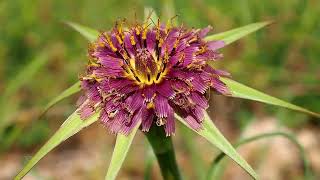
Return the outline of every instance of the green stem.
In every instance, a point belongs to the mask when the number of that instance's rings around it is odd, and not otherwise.
[[[166,137],[163,127],[159,127],[154,125],[155,126],[152,126],[149,132],[145,133],[149,142],[151,145],[159,164],[163,178],[163,179],[168,180],[181,180],[181,176],[177,165],[173,146],[171,137]]]

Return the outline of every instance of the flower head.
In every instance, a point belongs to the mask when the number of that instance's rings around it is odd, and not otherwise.
[[[190,29],[183,27],[174,27],[163,25],[159,23],[153,27],[149,27],[147,23],[133,25],[125,30],[118,24],[110,31],[101,33],[96,41],[90,45],[88,53],[90,57],[86,74],[80,78],[85,93],[79,100],[79,113],[82,119],[87,118],[100,109],[100,120],[111,132],[127,134],[141,121],[141,131],[148,131],[153,124],[164,127],[167,137],[175,133],[175,126],[174,112],[178,112],[195,131],[201,129],[201,123],[204,115],[203,111],[209,106],[205,94],[210,88],[218,93],[227,94],[228,90],[224,83],[218,77],[230,75],[226,72],[214,69],[208,65],[208,61],[214,61],[220,59],[223,55],[216,50],[224,46],[224,41],[205,41],[204,38],[211,28],[197,29]]]

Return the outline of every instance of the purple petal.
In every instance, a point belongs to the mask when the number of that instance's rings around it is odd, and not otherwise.
[[[122,133],[126,135],[128,135],[131,131],[137,124],[140,120],[141,121],[142,110],[140,109],[127,123],[125,123],[121,130]]]
[[[198,35],[200,38],[204,38],[213,28],[211,26],[207,26],[209,27],[204,28],[199,31]]]
[[[149,87],[146,87],[143,91],[143,95],[145,99],[144,98],[145,102],[151,102],[153,99],[155,94],[155,90],[153,86]]]
[[[131,57],[131,58],[134,57],[134,53],[135,55],[134,50],[135,52],[133,45],[132,47],[131,41],[130,39],[131,35],[130,33],[126,33],[125,36],[124,40],[125,48],[128,53]]]
[[[151,110],[147,110],[145,107],[142,113],[142,122],[141,127],[142,125],[142,131],[147,132],[148,132],[153,122],[154,114],[155,113]]]
[[[88,118],[93,115],[95,111],[93,107],[94,106],[92,106],[88,104],[84,104],[83,106],[79,108],[77,112],[80,116],[81,119],[84,120]]]
[[[162,118],[167,117],[168,117],[169,111],[171,107],[170,106],[168,102],[167,98],[166,98],[161,95],[157,95],[155,99],[155,111],[158,117]]]
[[[147,48],[150,53],[153,53],[156,46],[156,33],[152,30],[151,30],[147,32],[147,38],[146,40],[147,44]]]
[[[225,46],[225,45],[224,41],[211,41],[207,42],[208,49],[209,49],[213,51],[214,51],[221,48]]]
[[[207,100],[204,96],[204,95],[201,94],[200,96],[200,94],[196,92],[192,92],[190,97],[194,104],[195,104],[202,107],[203,108],[208,108],[208,104]]]
[[[197,121],[198,122],[202,122],[204,118],[204,109],[202,107],[198,106],[196,106],[192,111],[194,116]]]
[[[137,91],[139,92],[137,92],[133,95],[128,97],[125,102],[126,104],[126,106],[128,110],[131,114],[135,112],[138,109],[140,109],[143,103],[143,98],[141,94],[141,92]]]
[[[230,73],[226,72],[226,71],[214,69],[208,65],[204,68],[204,72],[205,71],[213,75],[218,75],[224,77],[229,77],[231,76]]]
[[[124,111],[120,111],[117,113],[116,114],[114,118],[111,119],[113,120],[108,121],[106,125],[107,125],[108,129],[113,133],[115,133],[115,134],[119,132],[121,128],[124,124],[128,118],[128,116]]]
[[[195,76],[195,77],[191,82],[192,85],[194,90],[195,90],[203,94],[204,94],[209,87],[209,84],[208,84],[203,80],[199,77]]]
[[[170,106],[168,117],[167,116],[165,125],[164,129],[165,127],[166,136],[170,136],[174,134],[175,132],[175,125],[174,116],[174,112],[172,108]]]
[[[175,92],[174,92],[173,88],[172,88],[169,80],[167,80],[165,81],[157,87],[157,92],[158,92],[163,96],[167,98],[171,99],[175,96]]]
[[[212,82],[212,87],[218,92],[225,95],[230,94],[231,94],[229,90],[225,84],[220,80],[217,78],[213,78],[211,82]]]
[[[200,130],[202,127],[200,123],[193,117],[189,115],[190,116],[185,117],[184,119],[187,124],[193,129],[196,130]]]

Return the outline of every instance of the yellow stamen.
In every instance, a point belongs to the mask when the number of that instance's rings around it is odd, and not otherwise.
[[[112,51],[116,52],[117,50],[117,49],[113,44],[108,34],[106,33],[103,34],[106,39],[106,40],[108,44],[112,50]]]
[[[134,36],[132,36],[134,35],[130,36],[130,41],[132,45],[135,45],[136,44]]]
[[[147,109],[153,109],[155,106],[153,102],[149,102],[148,104],[147,102]]]

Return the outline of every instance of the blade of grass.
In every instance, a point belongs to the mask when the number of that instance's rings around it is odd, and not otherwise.
[[[237,148],[243,145],[245,145],[251,142],[267,138],[278,137],[282,137],[286,138],[296,145],[298,147],[299,151],[300,158],[303,160],[303,166],[305,179],[312,179],[313,175],[305,152],[303,147],[294,136],[288,133],[282,132],[273,132],[269,133],[265,133],[247,138],[241,140],[233,146]],[[220,162],[222,161],[225,156],[225,154],[224,153],[220,153],[213,161],[211,165],[207,174],[207,180],[215,179],[219,178],[215,176],[215,172],[217,172],[219,167]]]
[[[140,121],[128,136],[120,134],[117,135],[117,137],[115,147],[112,156],[110,164],[106,175],[105,180],[114,180],[116,177],[124,161],[130,147],[132,143],[134,137],[139,127],[141,122]]]
[[[233,160],[249,174],[252,178],[257,179],[258,179],[258,176],[248,163],[240,156],[228,141],[221,133],[216,127],[213,122],[210,118],[208,114],[205,112],[205,116],[203,122],[203,129],[202,129],[198,131],[194,131],[198,134],[203,137],[218,148],[219,149],[226,154]],[[183,124],[187,126],[191,129],[189,126],[179,115],[175,114],[175,118],[182,122]]]
[[[77,82],[70,87],[65,90],[56,97],[49,102],[45,107],[42,112],[41,115],[45,113],[48,109],[60,101],[80,91],[81,90],[80,85],[80,81]]]
[[[64,22],[68,25],[77,31],[87,39],[87,40],[92,41],[96,40],[99,34],[99,32],[98,31],[88,27],[72,22],[66,21],[68,22]]]
[[[16,176],[14,179],[19,180],[23,178],[38,162],[40,160],[48,153],[53,149],[64,141],[84,128],[90,125],[94,122],[98,120],[98,114],[100,113],[97,113],[88,119],[86,120],[81,120],[77,112],[72,113],[56,132],[45,144],[45,145],[40,148],[40,149],[24,167]]]
[[[247,99],[264,103],[283,107],[293,110],[299,111],[320,118],[320,114],[311,111],[293,104],[287,102],[271,96],[254,89],[249,87],[230,79],[226,78],[221,78],[221,79],[227,86],[231,92],[231,97],[235,97],[240,98]]]
[[[264,22],[260,22],[254,23],[244,26],[227,31],[216,34],[211,35],[206,37],[205,40],[209,41],[214,40],[223,40],[226,45],[230,44],[235,41],[238,40],[243,37],[264,27],[272,23],[271,21],[268,21]]]

